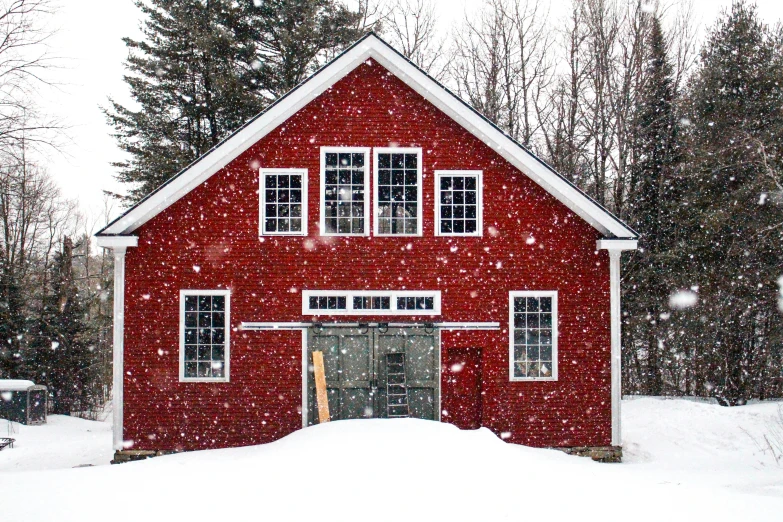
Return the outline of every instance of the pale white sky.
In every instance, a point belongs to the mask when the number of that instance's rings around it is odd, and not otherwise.
[[[64,58],[64,67],[53,73],[53,78],[61,84],[58,89],[46,89],[43,93],[43,109],[64,120],[69,125],[67,142],[60,152],[51,152],[44,161],[66,197],[78,200],[84,212],[95,217],[103,214],[103,190],[123,192],[123,186],[114,179],[114,170],[110,163],[123,157],[110,134],[111,130],[99,107],[108,105],[108,96],[127,103],[129,99],[123,79],[123,62],[127,55],[127,50],[121,39],[126,36],[139,37],[140,14],[133,4],[133,0],[61,0],[61,5],[52,23],[60,29],[50,41],[53,53]],[[458,22],[465,10],[480,4],[480,0],[436,0],[442,25],[447,28]],[[695,12],[702,28],[711,26],[721,9],[731,6],[731,0],[695,0]],[[783,0],[759,0],[757,4],[762,18],[770,25],[783,18]],[[550,15],[557,18],[568,2],[553,0]],[[115,203],[114,215],[121,210]]]

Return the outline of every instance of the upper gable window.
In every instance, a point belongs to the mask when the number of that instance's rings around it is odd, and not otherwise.
[[[375,211],[374,230],[376,235],[422,235],[422,150],[418,148],[375,148]]]
[[[436,204],[435,209],[435,235],[440,236],[482,236],[482,171],[435,171]]]
[[[260,196],[261,200],[260,209],[260,235],[307,235],[307,169],[260,169]]]
[[[321,152],[321,235],[369,235],[369,200],[367,193],[369,182],[369,148],[322,147]]]

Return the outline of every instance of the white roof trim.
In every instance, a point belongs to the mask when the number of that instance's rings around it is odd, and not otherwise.
[[[610,250],[636,250],[639,242],[635,239],[602,239],[596,241],[596,248],[599,250],[605,249]]]
[[[635,238],[636,234],[606,210],[556,173],[423,72],[374,34],[369,34],[259,116],[139,203],[98,234],[103,235],[129,234],[198,186],[321,94],[369,58],[374,59],[434,105],[490,147],[604,235],[625,238]]]
[[[138,236],[97,236],[97,246],[105,248],[117,248],[138,247]]]

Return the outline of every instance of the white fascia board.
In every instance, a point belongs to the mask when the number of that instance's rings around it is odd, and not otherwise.
[[[490,147],[604,235],[619,237],[636,237],[635,233],[579,190],[548,168],[525,150],[387,45],[375,35],[369,35],[288,95],[243,129],[231,137],[185,172],[176,177],[105,230],[101,234],[119,234],[131,232],[168,207],[228,164],[246,150],[369,58],[373,58],[443,112]]]
[[[116,248],[138,247],[138,236],[96,236],[96,242],[98,247],[115,249]]]
[[[608,250],[636,250],[638,246],[638,240],[632,239],[600,239],[602,240],[597,240],[596,245],[597,250],[607,249]]]

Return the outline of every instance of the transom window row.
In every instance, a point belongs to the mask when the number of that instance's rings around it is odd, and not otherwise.
[[[420,315],[435,315],[440,313],[440,291],[324,291],[303,291],[303,315],[332,315],[336,314],[377,315],[393,315],[397,314]]]

